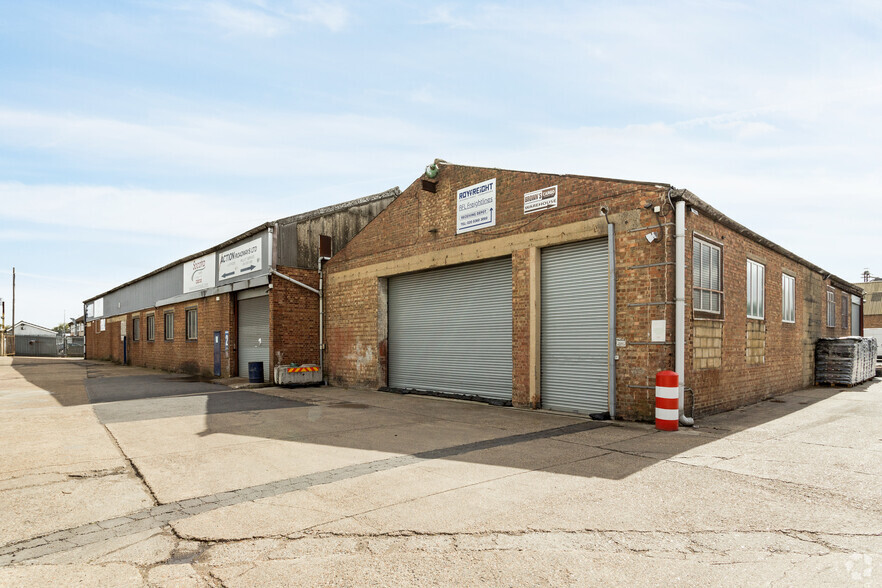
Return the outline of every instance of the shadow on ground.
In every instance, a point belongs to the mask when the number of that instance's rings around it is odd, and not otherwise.
[[[337,388],[262,389],[258,392],[231,389],[184,376],[85,360],[67,363],[85,369],[86,378],[53,359],[16,359],[12,366],[31,383],[50,392],[62,406],[90,403],[102,423],[128,423],[178,417],[204,416],[205,428],[199,435],[227,434],[436,459],[449,459],[514,468],[543,467],[536,454],[578,454],[584,448],[585,464],[569,474],[620,480],[661,461],[728,436],[790,415],[843,392],[841,388],[818,388],[787,395],[702,420],[696,429],[682,429],[677,433],[659,433],[649,426],[591,421],[575,416],[490,406],[479,403]],[[589,457],[619,453],[622,459],[593,460]],[[847,390],[854,393],[866,390],[877,379]]]

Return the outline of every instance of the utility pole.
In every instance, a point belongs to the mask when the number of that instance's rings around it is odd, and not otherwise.
[[[15,355],[15,329],[14,331],[15,323],[15,269],[13,266],[13,272],[12,295],[12,318],[13,346],[12,355]]]
[[[0,297],[0,357],[5,356],[6,354],[6,348],[5,305],[5,301]]]

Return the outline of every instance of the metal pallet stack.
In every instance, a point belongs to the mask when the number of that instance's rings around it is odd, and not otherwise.
[[[831,384],[851,386],[875,377],[875,362],[877,347],[876,339],[857,337],[844,337],[842,338],[822,338],[817,341],[815,352],[815,379],[817,384]]]

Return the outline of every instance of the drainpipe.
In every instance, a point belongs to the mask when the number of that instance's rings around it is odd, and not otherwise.
[[[694,426],[694,419],[684,415],[685,395],[685,275],[686,270],[685,251],[685,237],[686,203],[682,198],[675,202],[675,370],[678,375],[679,383],[679,423],[685,426]]]
[[[324,381],[324,372],[323,357],[324,353],[323,328],[323,275],[322,264],[323,258],[320,256],[318,260],[319,286],[319,342],[320,372]],[[326,386],[327,382],[323,381]]]
[[[608,293],[609,347],[608,352],[609,362],[608,371],[609,375],[608,392],[609,415],[613,420],[616,414],[615,410],[616,398],[616,361],[617,357],[616,338],[616,285],[615,262],[615,225],[609,219],[609,210],[608,206],[602,206],[600,210],[607,223],[608,235],[608,248],[609,278]]]

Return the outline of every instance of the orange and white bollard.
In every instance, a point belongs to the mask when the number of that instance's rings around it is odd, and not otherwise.
[[[679,411],[678,401],[679,399],[679,378],[677,373],[672,371],[662,371],[657,373],[656,378],[656,392],[655,425],[657,430],[670,431],[678,431]]]

